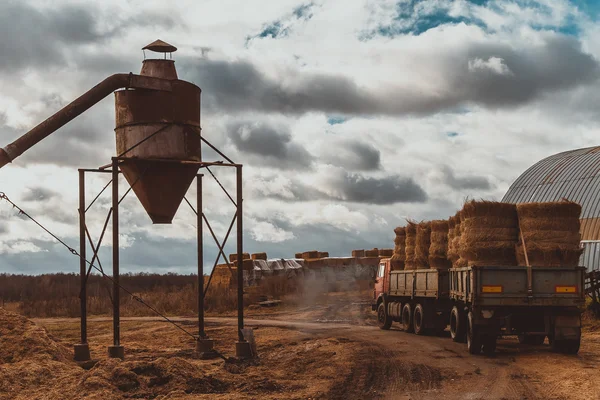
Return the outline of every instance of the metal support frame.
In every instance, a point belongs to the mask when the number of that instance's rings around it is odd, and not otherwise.
[[[108,348],[109,357],[124,358],[124,349],[120,341],[120,304],[119,225],[118,206],[131,190],[131,186],[120,200],[119,197],[118,181],[119,173],[119,162],[128,159],[125,157],[112,157],[112,163],[96,169],[79,169],[80,199],[79,205],[80,223],[80,260],[81,288],[80,296],[81,304],[81,344],[75,345],[76,360],[79,346],[83,346],[87,352],[80,361],[90,360],[87,340],[87,294],[86,287],[91,267],[86,272],[86,237],[89,241],[95,258],[99,261],[98,253],[109,221],[112,216],[113,258],[112,291],[113,313],[113,345]],[[244,358],[251,356],[250,345],[243,335],[244,324],[243,311],[244,306],[243,297],[243,248],[242,165],[234,163],[223,155],[228,162],[205,162],[153,159],[152,161],[168,163],[197,164],[201,168],[206,168],[235,206],[236,211],[228,230],[222,242],[218,240],[206,216],[203,212],[203,174],[197,174],[197,198],[196,211],[189,201],[184,197],[189,206],[197,215],[198,298],[198,333],[196,349],[202,356],[209,357],[217,354],[212,350],[212,343],[205,331],[204,310],[204,301],[216,267],[221,256],[232,272],[231,266],[224,252],[225,247],[234,224],[237,223],[237,246],[236,250],[238,259],[237,278],[238,320],[238,342],[236,342],[236,356]],[[112,207],[107,217],[98,244],[94,246],[86,226],[85,214],[102,192],[85,208],[85,172],[104,173],[111,173],[113,180],[102,189],[103,192],[112,182]],[[219,250],[208,281],[204,289],[204,275],[203,226],[205,222]],[[208,166],[227,166],[236,168],[236,187],[237,199],[236,203]],[[209,143],[203,139],[210,147],[215,148]]]

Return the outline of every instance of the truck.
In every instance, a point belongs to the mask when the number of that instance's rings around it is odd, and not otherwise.
[[[466,344],[469,354],[494,354],[498,337],[516,335],[521,344],[541,345],[547,337],[553,351],[574,355],[579,351],[581,336],[581,306],[585,303],[584,282],[586,268],[580,267],[473,266],[440,270],[433,269],[397,270],[390,258],[381,259],[377,272],[373,293],[372,310],[377,312],[378,327],[385,330],[390,329],[393,322],[399,322],[405,332],[419,335],[440,334],[449,327],[451,340]]]

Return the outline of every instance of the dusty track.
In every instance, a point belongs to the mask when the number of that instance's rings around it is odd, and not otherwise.
[[[548,345],[536,346],[522,346],[514,339],[500,340],[496,357],[472,356],[467,353],[465,344],[454,343],[447,337],[430,337],[404,333],[394,325],[390,331],[383,331],[374,326],[324,322],[308,322],[290,318],[298,317],[278,313],[273,317],[245,319],[247,327],[275,327],[298,331],[317,339],[335,338],[339,341],[346,341],[360,344],[353,356],[351,372],[339,380],[328,393],[327,398],[342,399],[384,398],[398,399],[600,399],[600,379],[595,372],[600,365],[600,335],[590,331],[585,333],[581,351],[577,357],[551,353]],[[214,327],[230,326],[234,329],[237,322],[234,317],[207,318],[207,325]],[[155,322],[158,318],[123,318],[123,321]],[[46,319],[37,321],[43,325],[70,321],[65,319]],[[175,318],[182,324],[193,326],[195,318]],[[108,321],[108,318],[95,318],[91,321]]]

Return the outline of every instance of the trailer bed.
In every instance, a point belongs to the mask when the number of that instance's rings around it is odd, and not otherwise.
[[[415,297],[448,298],[449,294],[448,270],[424,269],[418,270],[402,270],[390,272],[390,295],[395,296],[415,298]]]
[[[563,267],[531,268],[531,292],[529,291],[528,276],[528,268],[524,266],[472,266],[474,267],[454,268],[449,270],[450,278],[450,298],[477,306],[548,306],[571,307],[581,305],[584,301],[584,287],[585,267]]]

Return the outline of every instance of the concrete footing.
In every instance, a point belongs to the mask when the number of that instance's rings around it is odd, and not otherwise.
[[[91,358],[89,347],[90,346],[86,343],[81,343],[83,344],[75,344],[74,347],[74,360],[80,362],[85,361],[89,361]]]
[[[213,347],[214,343],[213,339],[204,338],[200,338],[196,340],[195,349],[196,354],[202,359],[210,359],[215,358],[218,356]]]
[[[250,343],[247,341],[237,341],[236,344],[236,357],[240,359],[248,359],[252,358],[252,349]]]
[[[120,346],[109,346],[108,349],[108,354],[109,358],[119,358],[123,360],[124,358],[124,347],[119,345]]]

